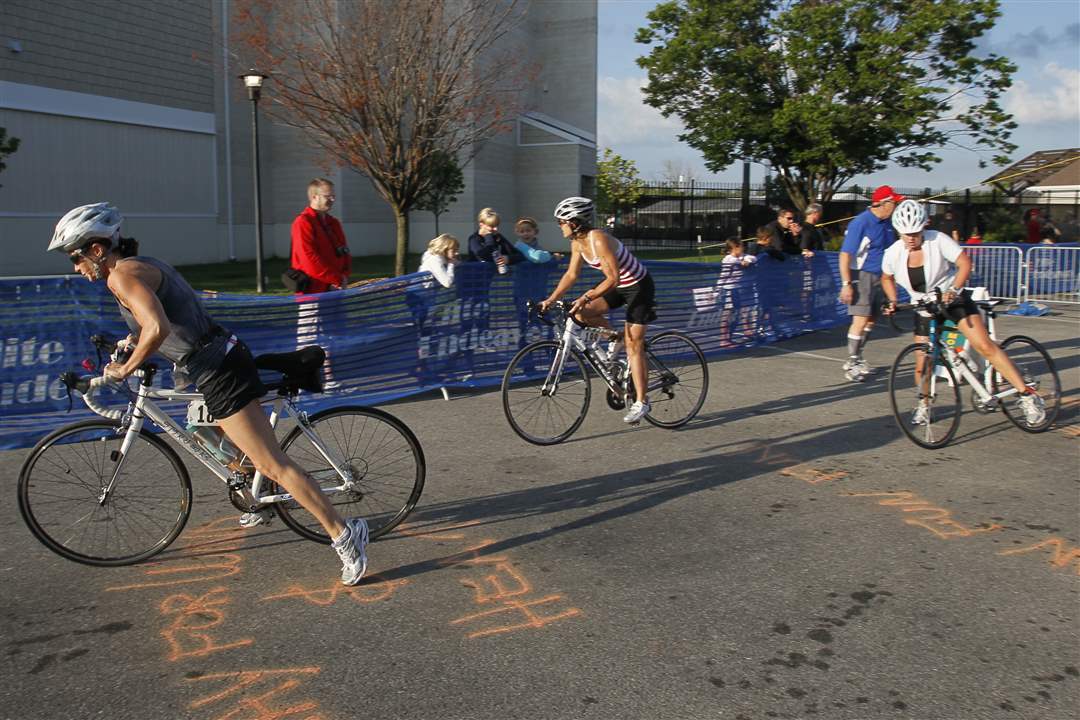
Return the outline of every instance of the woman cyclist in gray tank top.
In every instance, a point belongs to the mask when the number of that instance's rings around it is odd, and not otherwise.
[[[342,518],[311,477],[283,452],[258,400],[265,392],[247,346],[214,323],[188,283],[167,263],[148,257],[124,257],[135,254],[118,235],[122,217],[118,210],[105,202],[72,209],[58,222],[49,250],[67,253],[77,272],[91,281],[104,281],[117,302],[136,342],[126,363],[107,365],[103,373],[113,381],[124,381],[157,351],[189,374],[227,437],[250,458],[257,470],[280,485],[318,519],[333,540],[333,546],[343,562],[341,581],[348,586],[358,584],[366,569],[367,524],[363,518]]]

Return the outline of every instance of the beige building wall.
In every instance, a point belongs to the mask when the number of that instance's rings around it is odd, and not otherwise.
[[[105,200],[116,203],[127,218],[123,231],[140,239],[143,250],[180,265],[252,257],[255,249],[251,103],[237,75],[244,70],[225,51],[231,40],[229,0],[114,0],[108,18],[90,3],[67,0],[4,0],[0,5],[0,125],[23,143],[0,177],[0,249],[6,258],[0,276],[70,272],[66,259],[44,253],[56,220],[74,205]],[[596,0],[532,0],[525,22],[502,41],[538,69],[536,80],[525,90],[525,111],[511,131],[487,141],[464,168],[467,189],[439,220],[439,232],[454,232],[463,242],[473,230],[478,209],[492,205],[504,216],[503,232],[511,238],[514,217],[530,214],[541,221],[543,242],[555,248],[562,240],[549,215],[559,198],[582,192],[582,178],[595,175],[596,89]],[[287,256],[291,221],[306,204],[306,186],[311,177],[326,176],[337,183],[336,215],[342,220],[354,256],[393,253],[395,233],[393,214],[366,178],[351,170],[332,167],[291,128],[274,125],[262,111],[259,118],[264,256]],[[411,249],[419,253],[436,231],[432,214],[418,211],[411,213]],[[272,100],[272,79],[260,107]]]

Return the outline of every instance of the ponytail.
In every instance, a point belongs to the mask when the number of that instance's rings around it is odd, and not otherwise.
[[[133,257],[138,254],[138,241],[134,238],[128,238],[120,237],[117,243],[116,250],[119,255],[124,258]]]

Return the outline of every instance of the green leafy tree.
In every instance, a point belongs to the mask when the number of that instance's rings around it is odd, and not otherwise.
[[[20,143],[20,139],[13,137],[8,138],[6,128],[0,127],[0,173],[6,168],[6,164],[3,159],[14,153],[18,150]]]
[[[979,153],[981,163],[1007,164],[1006,155],[1016,148],[1008,140],[1016,125],[998,103],[1016,67],[1002,56],[976,53],[975,41],[992,28],[999,12],[996,0],[671,0],[654,7],[636,39],[651,48],[637,63],[649,73],[644,98],[666,116],[676,115],[688,130],[679,138],[702,152],[709,170],[716,172],[745,157],[770,161],[792,202],[801,209],[814,199],[829,200],[835,191],[856,176],[882,170],[888,162],[930,170],[940,159],[934,152],[945,147],[962,147]]]
[[[426,179],[426,187],[418,196],[415,207],[419,210],[430,212],[435,216],[435,234],[439,234],[438,224],[439,218],[457,199],[457,195],[464,190],[464,177],[456,158],[453,154],[442,151],[435,151],[425,162],[421,170]]]
[[[644,192],[644,184],[638,173],[635,163],[631,160],[624,159],[609,148],[605,148],[597,165],[596,181],[598,197],[597,204],[602,213],[615,213],[632,208]]]

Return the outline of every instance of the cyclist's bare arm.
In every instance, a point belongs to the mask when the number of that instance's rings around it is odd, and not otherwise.
[[[562,297],[568,289],[574,285],[578,279],[583,261],[581,256],[581,252],[577,242],[572,242],[571,247],[572,251],[567,270],[552,293],[541,304],[542,310]]]
[[[889,302],[882,309],[883,314],[888,315],[892,315],[895,311],[895,306],[897,302],[897,293],[895,280],[893,275],[882,272],[881,279],[881,284],[882,290]]]
[[[140,328],[139,343],[127,361],[118,368],[108,367],[106,373],[113,379],[122,379],[130,375],[154,353],[171,331],[171,326],[162,306],[143,274],[132,267],[136,263],[126,263],[113,269],[108,278],[108,285],[110,290],[120,303],[130,310]]]
[[[611,236],[603,230],[595,229],[589,232],[589,239],[592,245],[596,250],[603,274],[605,279],[588,293],[594,299],[603,295],[617,286],[619,277],[618,262],[612,247]]]

